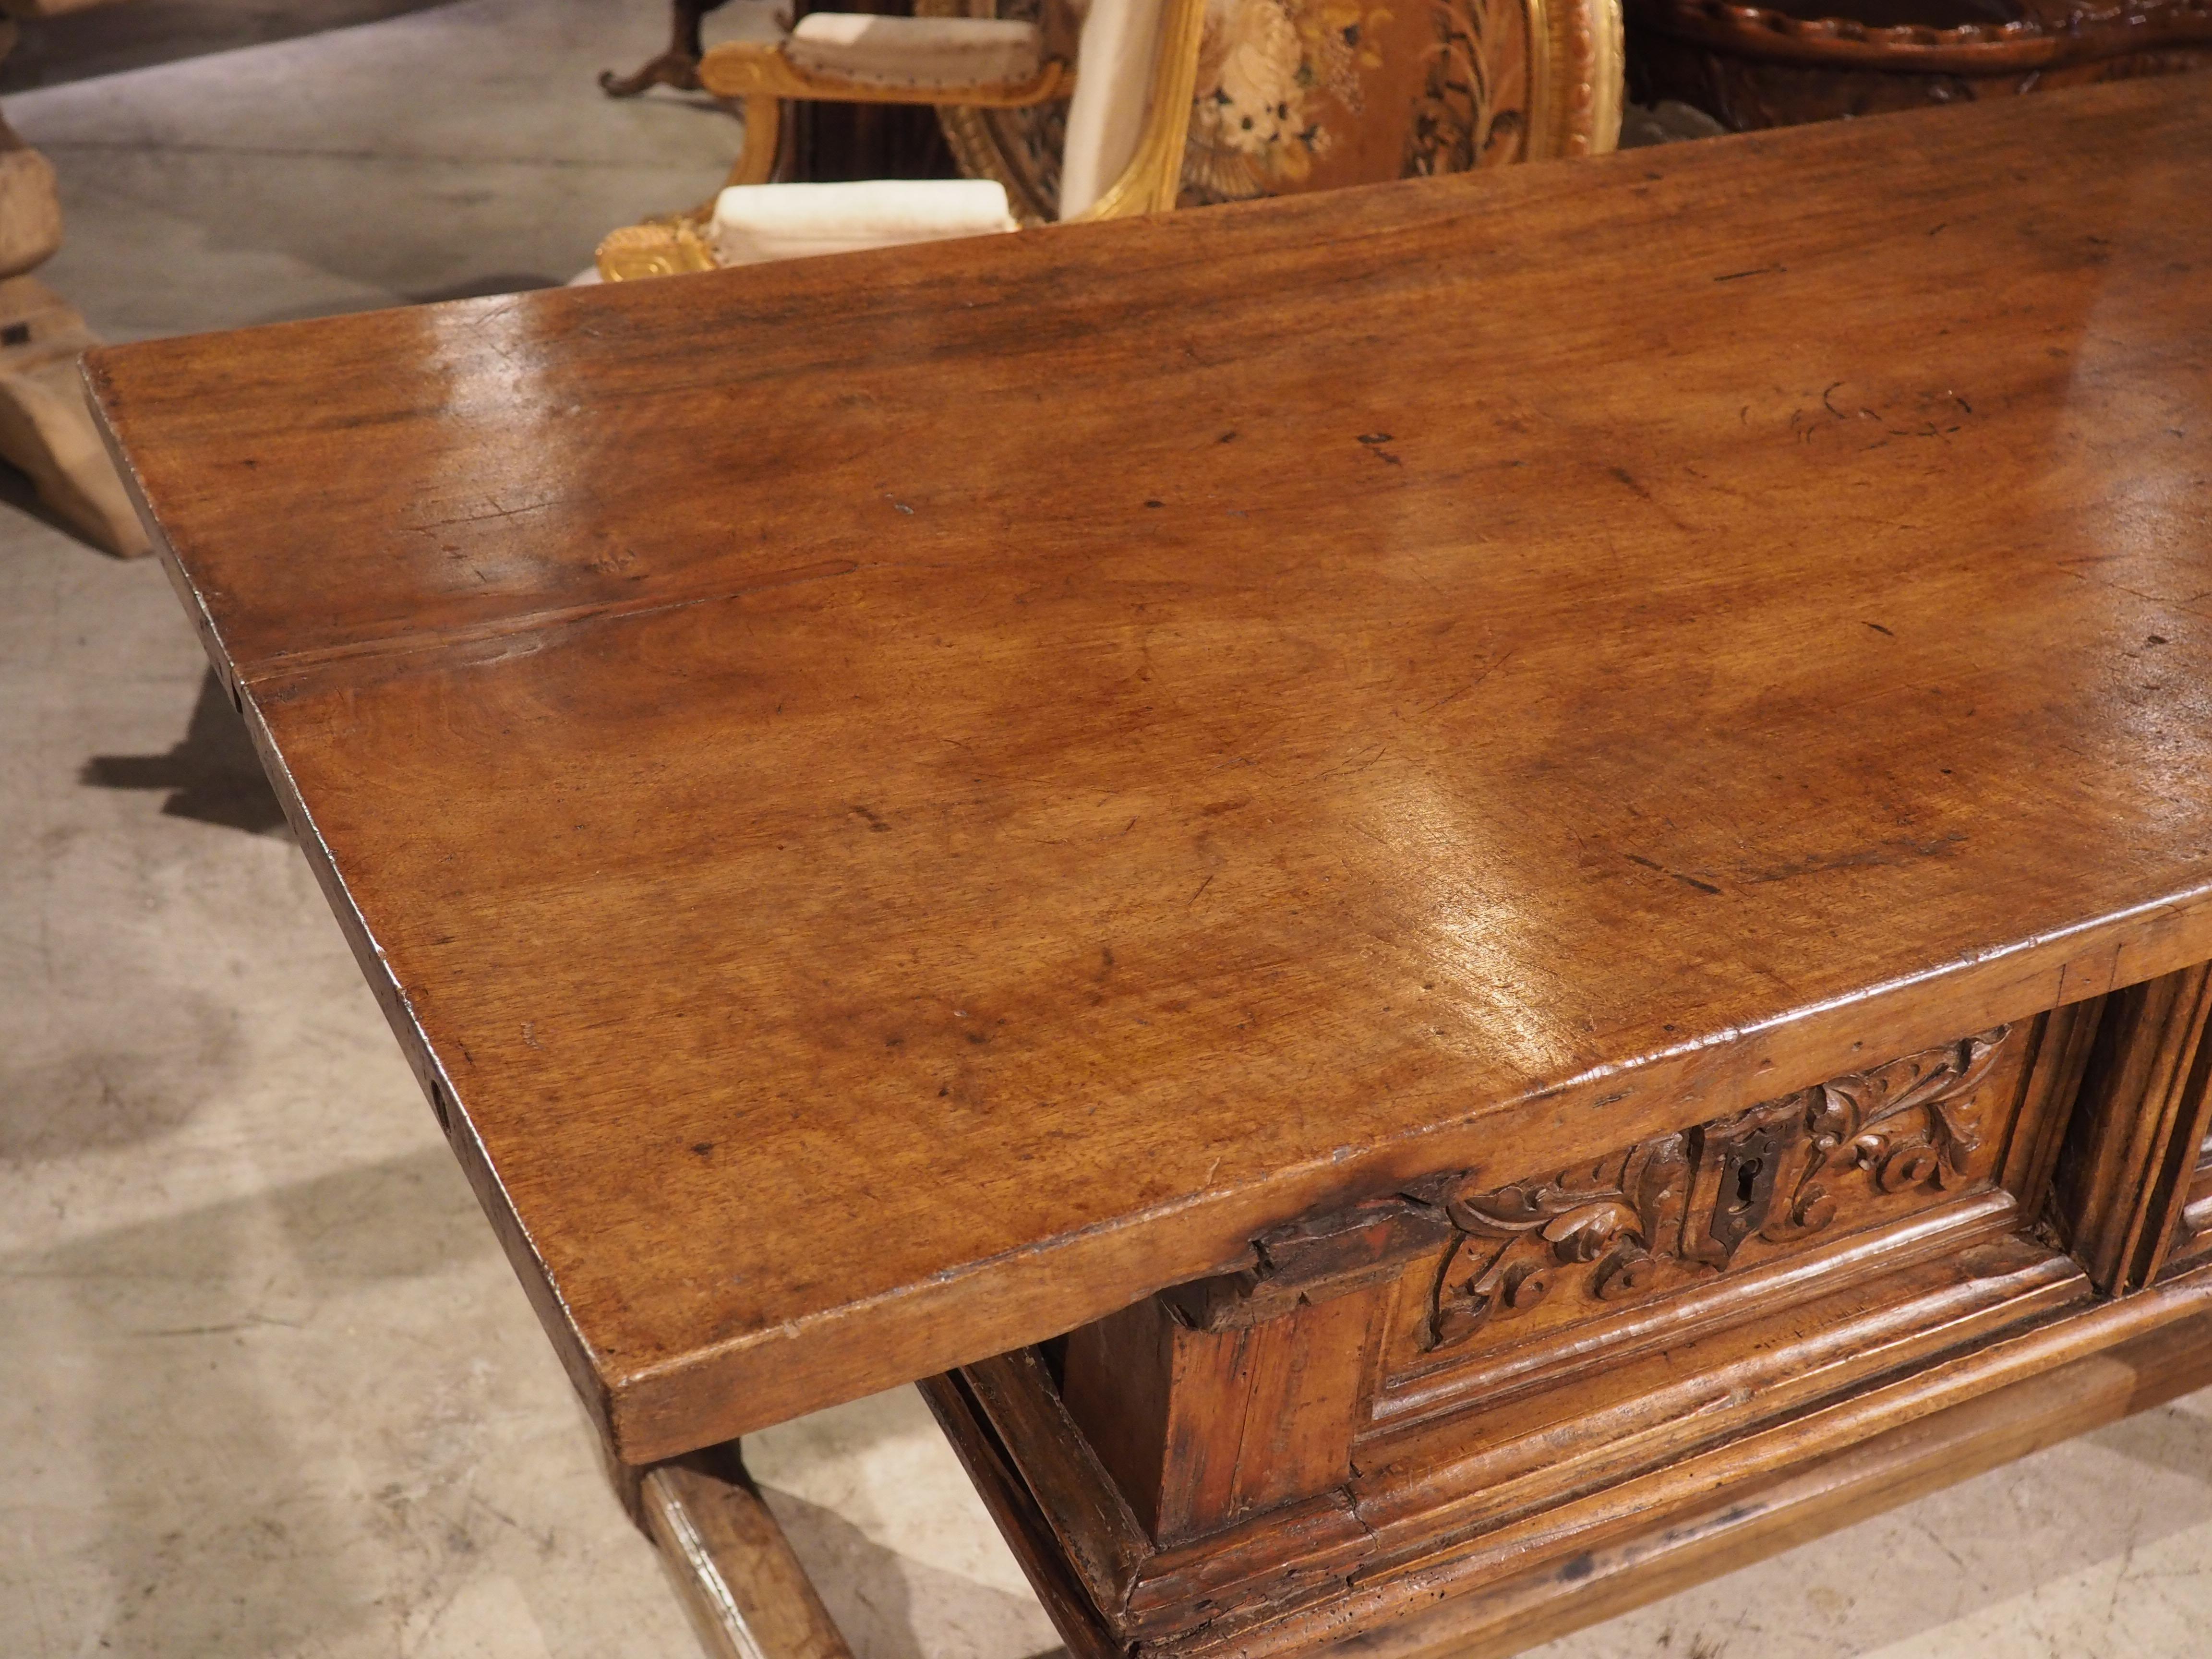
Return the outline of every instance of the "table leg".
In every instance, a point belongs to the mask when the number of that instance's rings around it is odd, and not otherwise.
[[[634,1512],[656,1547],[706,1651],[715,1659],[851,1659],[851,1653],[786,1539],[743,1467],[736,1441],[645,1469],[637,1477]]]

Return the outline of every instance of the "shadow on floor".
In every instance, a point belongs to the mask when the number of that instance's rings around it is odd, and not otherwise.
[[[166,752],[154,755],[92,757],[80,770],[80,782],[94,787],[170,791],[162,813],[258,834],[272,832],[285,827],[284,815],[236,711],[232,707],[212,669],[204,677],[185,736]]]
[[[2212,1420],[2171,1403],[2147,1410],[2093,1431],[2083,1437],[2108,1450],[2132,1459],[2149,1468],[2181,1472],[2212,1487]]]
[[[30,476],[11,463],[0,459],[0,507],[11,507],[33,518],[95,554],[107,558],[115,556],[88,538],[54,512],[42,501]]]
[[[356,25],[452,3],[452,0],[133,0],[24,24],[15,49],[0,65],[0,94],[109,75],[143,67]]]
[[[40,1249],[0,1255],[0,1275],[23,1292],[12,1306],[56,1356],[33,1403],[51,1425],[58,1456],[80,1460],[86,1517],[99,1525],[79,1547],[114,1588],[105,1614],[94,1611],[78,1650],[125,1659],[217,1654],[241,1658],[368,1648],[348,1639],[364,1628],[398,1622],[382,1596],[407,1591],[380,1580],[327,1488],[345,1480],[347,1435],[424,1435],[422,1418],[396,1409],[374,1416],[378,1332],[344,1329],[362,1294],[384,1281],[429,1279],[497,1249],[447,1152],[433,1145],[401,1156]],[[501,1528],[476,1519],[466,1500],[471,1466],[484,1443],[452,1424],[409,1449],[421,1462],[421,1484],[370,1494],[362,1504],[398,1556],[428,1561],[473,1553]],[[439,1328],[430,1319],[380,1339],[419,1349]],[[363,1362],[352,1370],[328,1360],[358,1341]],[[430,1577],[450,1593],[456,1571]]]
[[[108,1030],[70,1040],[0,1045],[0,1164],[25,1168],[34,1163],[138,1145],[176,1131],[234,1076],[244,1055],[235,1012],[195,988],[163,985],[155,999],[142,981],[118,977],[104,986],[112,1009],[128,1009],[130,1018],[111,1020]]]
[[[903,1556],[869,1539],[857,1525],[835,1511],[769,1486],[762,1494],[856,1659],[927,1659],[916,1629],[961,1626],[976,1651],[1006,1650],[1005,1626],[1026,1627],[1037,1620],[1034,1602]],[[1066,1650],[1055,1647],[1037,1653],[1034,1659],[1066,1659]]]

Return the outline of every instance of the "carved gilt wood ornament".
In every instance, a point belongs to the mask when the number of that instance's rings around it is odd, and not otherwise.
[[[1491,1323],[1534,1307],[1562,1282],[1598,1302],[1610,1302],[1729,1267],[1747,1239],[1788,1245],[1826,1229],[1853,1188],[1868,1196],[1959,1186],[1981,1140],[1972,1100],[2013,1028],[2002,1026],[1756,1105],[1726,1119],[1644,1141],[1591,1164],[1485,1190],[1466,1176],[1444,1194],[1444,1211],[1459,1234],[1438,1279],[1427,1345],[1432,1351],[1460,1344]]]

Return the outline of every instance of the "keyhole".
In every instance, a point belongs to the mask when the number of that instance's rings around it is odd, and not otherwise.
[[[1753,1200],[1754,1185],[1763,1168],[1763,1159],[1753,1158],[1739,1165],[1736,1174],[1735,1208],[1741,1209],[1747,1206]]]

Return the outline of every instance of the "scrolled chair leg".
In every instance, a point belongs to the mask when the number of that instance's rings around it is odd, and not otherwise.
[[[701,24],[704,15],[720,8],[727,0],[672,0],[671,42],[667,49],[628,76],[617,76],[612,70],[601,72],[598,84],[608,96],[623,98],[638,96],[658,84],[684,91],[699,90],[697,66],[703,50]]]

